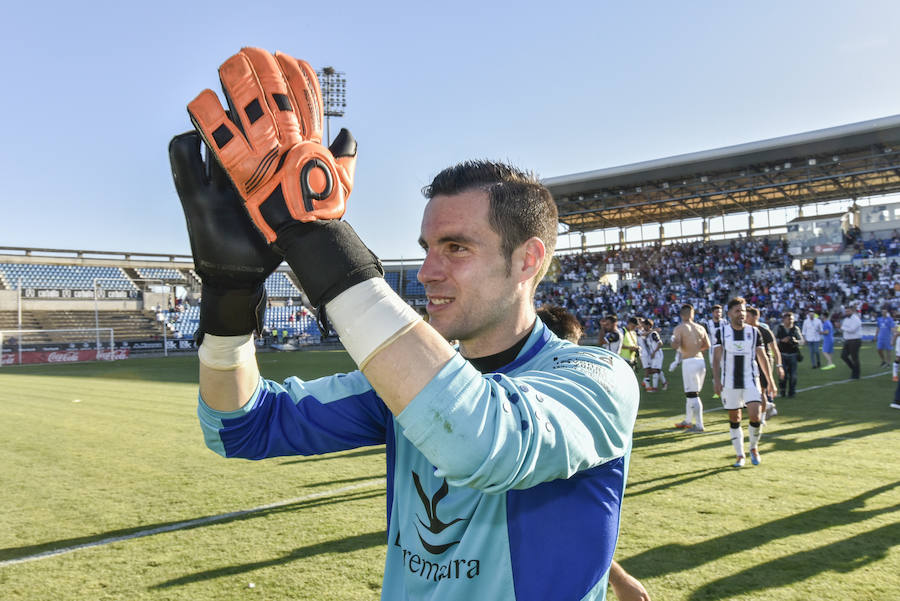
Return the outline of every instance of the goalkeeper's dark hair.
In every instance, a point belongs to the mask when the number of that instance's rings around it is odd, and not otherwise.
[[[535,285],[542,279],[550,265],[556,245],[558,221],[557,207],[550,192],[533,173],[529,173],[507,164],[483,160],[472,160],[463,162],[445,169],[436,175],[431,184],[423,188],[422,193],[428,201],[439,195],[455,195],[474,189],[483,189],[487,194],[490,202],[489,213],[489,226],[501,237],[501,250],[506,261],[507,273],[511,273],[513,251],[531,237],[539,237],[547,250],[539,276],[535,281]]]

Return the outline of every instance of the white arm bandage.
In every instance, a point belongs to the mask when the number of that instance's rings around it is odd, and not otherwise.
[[[198,358],[203,365],[216,370],[228,370],[235,369],[247,363],[255,360],[255,347],[252,334],[233,336],[220,336],[205,334],[201,345],[198,351]]]
[[[420,319],[418,313],[403,301],[382,278],[373,278],[350,287],[326,304],[326,315],[333,325],[346,349],[360,369],[382,348],[414,326]]]

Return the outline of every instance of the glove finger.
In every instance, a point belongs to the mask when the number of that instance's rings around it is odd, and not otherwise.
[[[190,131],[173,137],[168,147],[170,164],[176,188],[180,198],[186,198],[195,194],[207,186],[206,170],[200,148],[201,137],[196,131]]]
[[[276,147],[278,143],[278,134],[273,117],[265,99],[265,94],[257,72],[244,50],[225,61],[219,69],[220,80],[231,110],[231,115],[239,124],[250,146],[256,150],[264,152]],[[264,72],[263,76],[270,80],[270,75]]]
[[[343,169],[343,174],[339,169],[338,173],[346,189],[346,193],[348,197],[353,186],[357,154],[357,142],[350,132],[346,128],[342,128],[329,147],[329,151],[332,153],[339,168]]]
[[[293,110],[297,102],[292,99],[288,85],[279,63],[269,52],[258,48],[247,47],[242,49],[241,53],[247,57],[256,75],[262,90],[268,112],[272,117],[277,131],[278,138],[281,144],[289,147],[302,141],[301,134],[301,126],[298,120],[298,114]]]
[[[210,155],[207,164],[207,171],[209,175],[210,185],[215,189],[220,192],[231,189],[235,197],[240,198],[228,174],[214,156]]]
[[[305,140],[321,143],[324,115],[321,91],[315,71],[307,62],[296,59],[286,54],[278,52],[276,57],[283,73],[287,80],[296,107],[302,135]]]
[[[250,149],[245,138],[237,126],[229,117],[221,105],[216,95],[212,90],[206,89],[188,104],[187,108],[193,123],[211,151],[215,154],[226,169],[238,164],[250,153]]]

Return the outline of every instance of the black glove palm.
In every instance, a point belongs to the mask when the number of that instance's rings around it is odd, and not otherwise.
[[[204,162],[201,152],[201,138],[195,131],[175,136],[169,144],[169,156],[176,188],[185,214],[195,268],[203,283],[200,324],[197,336],[198,344],[205,333],[224,336],[241,335],[261,330],[266,306],[265,280],[281,263],[282,257],[270,248],[248,218],[241,199],[227,175],[214,158]]]

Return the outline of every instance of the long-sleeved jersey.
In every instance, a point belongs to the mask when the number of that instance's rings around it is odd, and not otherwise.
[[[252,459],[288,455],[325,453],[369,445],[386,444],[387,474],[388,542],[382,598],[386,600],[472,601],[479,598],[495,601],[604,600],[609,568],[617,538],[620,512],[639,394],[635,374],[623,359],[605,350],[560,341],[539,320],[516,359],[496,372],[482,374],[457,353],[396,418],[391,414],[360,371],[305,381],[290,377],[283,385],[262,379],[252,399],[240,410],[225,413],[212,410],[201,400],[198,413],[208,447],[225,456]]]

